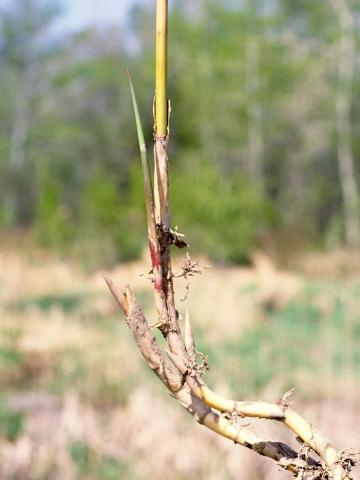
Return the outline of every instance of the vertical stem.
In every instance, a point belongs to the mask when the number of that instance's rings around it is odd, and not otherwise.
[[[156,75],[155,120],[155,127],[154,162],[155,168],[154,183],[155,216],[158,232],[158,244],[160,248],[160,263],[158,270],[162,276],[162,294],[165,301],[167,320],[165,324],[161,322],[159,327],[166,339],[170,350],[182,362],[188,358],[185,346],[181,336],[175,304],[170,252],[171,240],[169,221],[169,208],[168,191],[169,187],[168,172],[168,111],[167,88],[167,44],[168,22],[168,0],[157,0],[156,7]]]
[[[156,17],[156,88],[155,111],[155,129],[156,136],[166,137],[167,133],[168,121],[167,96],[167,45],[168,23],[168,0],[157,0]]]

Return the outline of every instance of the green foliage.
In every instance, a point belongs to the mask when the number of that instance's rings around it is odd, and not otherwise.
[[[170,12],[169,94],[172,106],[170,155],[173,220],[186,230],[193,246],[219,261],[240,262],[248,257],[252,248],[274,232],[271,227],[276,217],[276,239],[295,232],[301,244],[337,246],[342,241],[344,225],[335,136],[336,60],[339,44],[339,24],[330,3],[305,0],[295,2],[290,0],[234,3],[203,0],[196,15],[189,15],[187,3],[176,2]],[[107,38],[113,38],[111,49],[102,32],[93,29],[68,35],[64,41],[51,42],[48,32],[57,12],[52,2],[33,1],[31,9],[25,9],[23,0],[13,0],[2,12],[0,35],[2,69],[0,73],[0,86],[3,93],[0,102],[0,227],[32,227],[41,243],[62,253],[78,255],[93,267],[136,258],[146,242],[143,184],[126,67],[132,72],[148,147],[152,139],[153,60],[153,6],[134,8],[120,38],[117,29],[106,32]],[[352,92],[352,143],[355,158],[359,157],[360,145],[355,133],[360,123],[358,66],[356,64]],[[250,145],[253,138],[260,149],[259,159],[264,179],[255,177]],[[356,2],[348,0],[354,16],[360,12]],[[126,36],[131,37],[136,48],[127,50]],[[248,55],[252,44],[258,53]],[[357,26],[357,50],[360,45]],[[18,166],[13,158],[20,158]]]
[[[137,209],[137,203],[142,200],[143,187],[137,186],[137,181],[130,180],[128,189],[122,193],[111,178],[104,175],[99,175],[91,178],[85,186],[80,198],[79,221],[81,238],[79,239],[81,245],[88,244],[93,251],[100,245],[105,242],[105,247],[99,253],[105,260],[111,261],[115,259],[126,260],[137,258],[141,251],[145,237],[138,233],[143,229],[144,214],[142,206]],[[141,183],[141,173],[135,169]],[[106,257],[111,251],[112,255]]]
[[[0,332],[0,341],[1,339],[0,348],[0,370],[15,369],[23,363],[23,355],[17,350],[18,330],[4,330]]]
[[[119,461],[114,459],[110,457],[103,456],[100,463],[99,468],[99,480],[117,480],[120,478],[130,478],[134,480],[135,476],[131,474],[131,466],[124,462]]]
[[[45,177],[41,196],[39,199],[35,222],[35,232],[41,243],[61,251],[75,251],[78,256],[93,266],[97,266],[100,261],[104,264],[119,260],[126,260],[138,258],[146,238],[142,233],[144,226],[144,212],[141,204],[143,188],[141,184],[141,173],[135,168],[137,179],[131,174],[128,190],[121,191],[112,178],[101,173],[96,174],[88,179],[78,196],[78,203],[71,208],[61,203],[60,189],[51,177]]]
[[[0,436],[4,437],[10,441],[15,441],[22,432],[23,428],[23,416],[21,413],[12,411],[9,407],[5,399],[0,396]]]
[[[35,231],[41,242],[45,245],[57,249],[61,249],[70,240],[72,233],[72,226],[70,222],[70,212],[66,205],[62,204],[60,193],[60,186],[56,179],[47,175],[43,181],[41,194],[37,205],[37,209],[34,223]]]
[[[69,446],[69,451],[72,459],[76,466],[78,474],[78,478],[84,478],[98,480],[118,480],[121,478],[133,479],[137,478],[132,473],[132,469],[127,463],[111,457],[103,455],[100,456],[87,445],[80,441],[73,441]]]
[[[268,226],[273,216],[270,204],[265,199],[255,185],[251,185],[247,179],[237,172],[227,177],[221,174],[218,168],[198,159],[197,166],[181,164],[181,168],[174,172],[171,180],[172,184],[171,197],[173,222],[180,226],[180,231],[185,233],[193,251],[207,252],[213,260],[224,262],[242,262],[248,259],[248,255],[256,246],[261,237],[264,228]]]
[[[92,456],[91,451],[89,447],[83,443],[79,441],[75,441],[70,444],[69,449],[71,457],[73,461],[76,465],[78,472],[80,478],[84,477],[86,474],[90,473],[93,467],[92,464]]]
[[[228,379],[238,397],[246,397],[258,393],[271,382],[281,382],[280,390],[284,391],[298,384],[302,384],[303,395],[312,395],[314,382],[318,383],[318,379],[334,382],[350,373],[360,379],[360,356],[358,352],[358,343],[360,339],[358,316],[349,314],[349,298],[355,298],[358,293],[354,288],[345,298],[340,288],[335,285],[328,286],[323,283],[309,283],[298,297],[282,309],[269,313],[246,330],[241,332],[241,336],[228,339],[214,346],[199,343],[198,348],[208,353],[211,363],[222,366],[221,374]],[[326,313],[318,306],[323,304],[322,298],[328,299]],[[214,371],[215,380],[220,373]],[[321,342],[323,348],[319,350],[318,346]],[[310,381],[304,383],[304,378]]]
[[[42,296],[26,298],[20,301],[13,303],[9,305],[9,309],[12,310],[23,312],[29,308],[36,307],[45,312],[49,311],[51,308],[56,307],[62,309],[64,313],[69,314],[77,310],[81,305],[84,299],[84,294],[70,294],[68,295],[42,295]]]

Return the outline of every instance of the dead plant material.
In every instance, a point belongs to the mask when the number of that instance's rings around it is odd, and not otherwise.
[[[186,289],[184,297],[180,299],[182,302],[187,299],[190,291],[190,279],[196,275],[202,274],[203,270],[209,268],[209,265],[203,265],[197,260],[193,261],[190,255],[187,251],[185,259],[182,260],[179,265],[180,271],[177,273],[173,274],[173,278],[183,278],[187,281],[186,285]]]
[[[285,409],[289,407],[291,403],[292,402],[289,402],[290,397],[292,396],[295,390],[295,388],[292,388],[283,395],[276,403],[278,405]]]

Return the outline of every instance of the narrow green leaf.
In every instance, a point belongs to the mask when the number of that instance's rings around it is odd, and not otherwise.
[[[147,155],[146,146],[144,137],[142,125],[137,102],[135,92],[129,71],[128,72],[129,81],[131,94],[135,117],[138,138],[141,157],[144,180],[145,197],[148,222],[149,234],[151,231],[151,236],[155,235],[156,229],[155,223],[154,204],[154,199],[152,181],[150,170],[150,167]]]
[[[146,153],[146,147],[144,138],[142,125],[140,116],[137,102],[133,84],[131,78],[129,71],[127,71],[129,79],[130,88],[135,117],[137,131],[140,150],[141,152],[145,151]]]

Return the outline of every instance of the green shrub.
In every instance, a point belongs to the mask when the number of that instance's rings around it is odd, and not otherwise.
[[[40,197],[37,204],[37,208],[35,213],[34,226],[35,233],[41,243],[46,246],[59,250],[69,243],[73,235],[73,228],[71,222],[71,212],[67,206],[62,203],[61,194],[61,186],[54,177],[46,176],[42,180]]]
[[[144,221],[143,194],[142,179],[139,169],[135,166],[136,175],[131,173],[126,187],[120,188],[111,176],[99,173],[90,177],[83,185],[77,196],[77,202],[71,209],[63,204],[61,192],[62,186],[53,179],[45,177],[42,184],[35,219],[35,233],[41,244],[61,252],[71,252],[93,266],[109,264],[119,260],[129,260],[137,258],[140,254],[146,239],[146,227]]]
[[[131,479],[137,478],[132,470],[130,463],[104,455],[100,455],[84,443],[78,440],[75,440],[69,444],[69,453],[76,467],[79,479],[80,478],[103,480],[118,480],[122,478]]]
[[[116,184],[108,175],[98,175],[87,182],[80,197],[79,216],[79,235],[82,244],[87,243],[90,251],[99,253],[102,263],[120,260],[131,260],[138,257],[145,242],[146,231],[144,221],[143,206],[138,204],[143,201],[142,185],[140,191],[135,192],[137,185],[131,174],[128,187],[121,191]]]
[[[124,261],[138,258],[147,238],[142,174],[139,161],[134,160],[134,164],[130,172],[124,174],[124,185],[118,185],[118,180],[110,175],[99,172],[87,179],[78,193],[77,204],[70,208],[63,205],[61,197],[61,186],[54,181],[46,177],[43,183],[36,216],[36,231],[42,243],[59,251],[71,251],[92,266],[111,264],[115,261]],[[180,231],[184,231],[193,250],[209,255],[214,261],[236,263],[246,261],[272,219],[272,208],[257,188],[237,172],[227,176],[221,175],[219,170],[206,161],[188,162],[184,161],[171,170],[171,184],[172,226],[179,225]]]
[[[4,436],[8,441],[14,441],[21,433],[23,429],[23,416],[21,413],[12,411],[9,408],[5,399],[0,397],[0,435]]]
[[[251,252],[256,246],[264,229],[268,226],[272,216],[272,209],[256,187],[239,174],[235,173],[227,177],[221,175],[217,168],[204,162],[192,162],[191,167],[183,164],[171,176],[171,186],[172,222],[178,224],[181,232],[186,234],[187,241],[191,244],[192,250],[208,254],[214,261],[239,263],[247,260]]]

